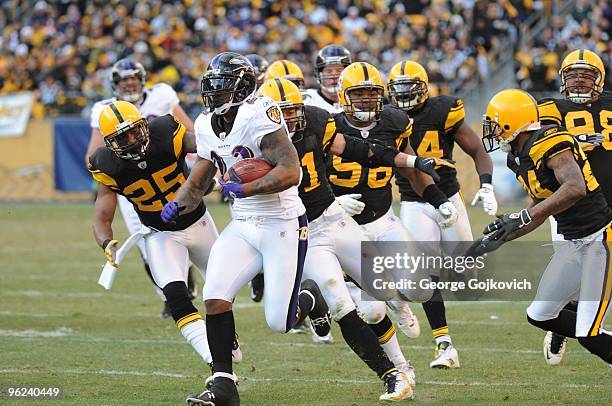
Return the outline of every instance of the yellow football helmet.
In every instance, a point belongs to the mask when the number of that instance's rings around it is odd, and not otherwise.
[[[287,60],[280,60],[274,62],[270,64],[266,71],[266,81],[276,78],[284,78],[289,80],[296,84],[299,89],[303,88],[304,84],[304,76],[302,71],[299,66],[295,63],[291,61]]]
[[[367,122],[373,121],[378,119],[380,113],[383,109],[384,84],[380,73],[375,67],[368,63],[364,62],[354,62],[345,68],[340,75],[338,87],[338,93],[339,101],[342,106],[345,113],[358,121]],[[371,92],[368,94],[364,92]]]
[[[423,66],[416,62],[408,60],[405,60],[394,65],[391,70],[389,75],[388,88],[389,99],[391,104],[403,110],[408,111],[423,104],[428,98],[429,87],[428,76],[426,71]]]
[[[139,161],[145,158],[146,151],[150,141],[148,124],[139,111],[134,105],[126,101],[114,101],[102,110],[99,120],[99,127],[104,139],[106,146],[115,152],[120,158]]]
[[[494,96],[490,101],[487,107],[486,113],[483,119],[483,144],[487,152],[491,152],[501,147],[504,152],[509,152],[511,148],[509,144],[516,139],[519,134],[524,132],[537,130],[541,128],[538,110],[536,100],[528,93],[522,90],[516,89],[505,89]]]
[[[600,57],[595,53],[589,50],[581,49],[572,52],[566,56],[562,63],[559,73],[562,85],[560,91],[568,99],[573,102],[582,104],[589,103],[596,100],[602,93],[605,80],[605,70],[604,65]],[[567,83],[579,78],[584,78],[593,82],[591,86],[586,86],[582,84]],[[587,88],[591,89],[587,93],[579,92],[580,88]],[[583,69],[584,71],[580,73],[576,72],[575,69]]]
[[[306,124],[303,100],[300,90],[292,81],[284,78],[275,78],[267,80],[259,89],[257,94],[268,96],[278,104],[282,112],[292,139],[294,134],[304,130]]]

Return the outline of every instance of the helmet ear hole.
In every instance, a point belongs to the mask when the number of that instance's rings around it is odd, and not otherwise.
[[[506,123],[503,127],[505,131],[506,131],[510,130],[510,126],[507,124]]]

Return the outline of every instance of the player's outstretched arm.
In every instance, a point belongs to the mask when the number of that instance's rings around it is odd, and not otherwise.
[[[474,161],[477,173],[481,176],[481,183],[483,175],[488,175],[489,179],[493,173],[493,165],[491,157],[485,150],[481,140],[471,127],[464,122],[456,131],[453,137],[461,149],[469,155],[472,159]]]
[[[433,159],[420,157],[404,153],[399,151],[395,148],[382,145],[365,140],[337,133],[334,138],[329,148],[329,152],[371,168],[381,167],[411,168],[415,168],[430,175],[434,181],[438,181],[439,177],[435,170],[435,162]]]
[[[198,157],[188,177],[183,185],[179,189],[175,197],[174,201],[166,204],[175,203],[180,211],[190,212],[196,209],[201,202],[203,197],[209,189],[216,172],[216,168],[212,161]]]
[[[194,124],[190,117],[187,114],[182,108],[180,105],[176,105],[172,110],[172,114],[176,119],[185,126],[187,131],[190,132],[194,132]]]
[[[94,220],[92,226],[95,239],[99,246],[104,249],[103,245],[105,241],[113,241],[113,236],[112,223],[116,209],[117,201],[116,193],[111,190],[107,185],[99,184],[95,206]]]
[[[549,158],[546,163],[547,167],[554,171],[555,176],[560,186],[551,196],[532,207],[529,211],[534,222],[543,221],[550,216],[561,212],[569,208],[586,195],[586,184],[582,172],[575,159],[572,151],[568,149]]]
[[[186,131],[183,137],[183,143],[182,148],[184,152],[189,153],[196,153],[197,151],[197,146],[196,142],[195,135],[192,131],[186,130]]]
[[[264,159],[268,161],[274,167],[266,175],[254,181],[243,184],[243,194],[246,197],[258,194],[264,194],[277,193],[299,184],[301,169],[297,152],[286,132],[284,127],[262,137],[260,147]]]

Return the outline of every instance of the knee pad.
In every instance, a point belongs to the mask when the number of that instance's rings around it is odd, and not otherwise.
[[[278,333],[287,333],[292,327],[287,328],[287,322],[286,317],[279,317],[279,315],[272,315],[268,316],[266,313],[266,321],[271,330]]]
[[[359,305],[359,311],[365,319],[366,323],[371,324],[376,324],[382,321],[386,314],[386,306],[385,302],[375,301],[362,301]]]
[[[169,283],[162,289],[175,322],[177,322],[181,319],[194,313],[198,313],[198,309],[191,302],[187,285],[182,281],[175,281]]]

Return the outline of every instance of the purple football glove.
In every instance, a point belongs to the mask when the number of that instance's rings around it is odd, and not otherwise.
[[[226,197],[234,199],[239,198],[243,198],[248,197],[244,193],[243,184],[239,183],[231,182],[225,182],[221,179],[217,180],[221,188],[222,192]]]
[[[161,213],[161,217],[163,222],[167,224],[172,224],[176,223],[176,219],[178,218],[181,211],[185,209],[185,206],[179,206],[177,202],[172,201],[165,204]]]

